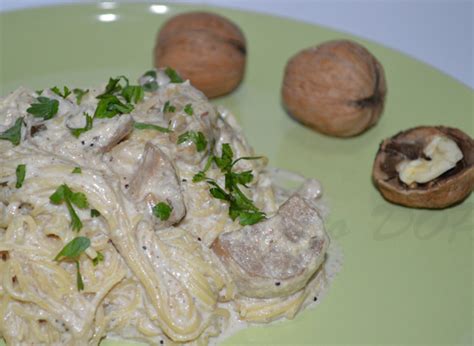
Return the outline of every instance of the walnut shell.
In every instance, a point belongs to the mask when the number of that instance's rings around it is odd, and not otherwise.
[[[434,127],[421,126],[403,131],[390,138],[386,139],[381,143],[374,162],[372,176],[375,185],[380,191],[384,198],[394,203],[410,207],[435,209],[444,208],[464,200],[474,190],[474,140],[458,129],[440,126]],[[422,157],[424,149],[435,135],[443,135],[455,141],[463,154],[463,159],[457,163],[455,167],[430,182],[409,187],[400,180],[396,167],[399,162],[406,159],[412,160]]]
[[[326,134],[341,137],[345,137],[357,135],[375,124],[378,120],[383,110],[387,88],[383,67],[369,51],[359,44],[346,40],[339,40],[324,43],[318,46],[301,51],[290,59],[286,66],[282,88],[282,94],[283,102],[288,111],[298,120],[316,130]]]
[[[246,60],[246,40],[238,26],[222,16],[205,12],[189,12],[174,17],[165,23],[159,32],[156,42],[154,53],[154,64],[156,68],[169,66],[176,70],[184,79],[189,79],[194,86],[203,92],[210,98],[219,96],[229,93],[238,86],[244,75]]]

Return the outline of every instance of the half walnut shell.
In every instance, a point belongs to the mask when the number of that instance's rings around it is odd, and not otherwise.
[[[472,191],[474,187],[474,140],[468,135],[458,129],[441,126],[434,127],[422,126],[403,131],[390,138],[386,139],[381,143],[374,162],[372,176],[374,183],[385,199],[394,203],[410,207],[436,209],[448,207],[465,199]],[[463,154],[463,158],[453,168],[427,183],[421,184],[414,184],[409,186],[402,182],[396,169],[397,165],[404,160],[415,160],[424,156],[423,150],[435,136],[445,136],[454,141]]]

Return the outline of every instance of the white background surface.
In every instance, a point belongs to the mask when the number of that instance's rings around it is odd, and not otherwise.
[[[158,4],[181,3],[204,4],[254,11],[292,18],[315,24],[321,25],[369,39],[408,54],[442,71],[474,89],[474,26],[474,0],[306,0],[200,0],[158,1],[146,1]],[[99,1],[61,0],[0,0],[0,11],[6,11],[39,6],[78,2],[99,3]]]

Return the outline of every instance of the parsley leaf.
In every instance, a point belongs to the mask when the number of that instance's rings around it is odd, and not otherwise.
[[[159,202],[158,204],[153,207],[152,211],[154,216],[158,218],[163,221],[168,220],[173,209],[170,205],[164,202]]]
[[[88,131],[92,129],[93,125],[93,118],[89,115],[86,113],[83,114],[86,116],[86,125],[82,128],[70,128],[68,129],[72,132],[70,133],[77,138],[83,133]]]
[[[79,167],[75,167],[72,171],[73,174],[80,174],[82,173],[82,169]]]
[[[64,259],[73,260],[77,260],[80,255],[90,246],[90,239],[82,236],[78,236],[65,245],[62,250],[58,253],[54,259],[56,261],[60,261]]]
[[[91,209],[90,214],[92,218],[101,216],[101,213],[96,209]]]
[[[112,95],[117,92],[119,92],[123,88],[121,84],[120,86],[120,81],[122,78],[125,82],[127,87],[129,84],[129,80],[124,76],[120,76],[116,78],[109,78],[108,84],[107,84],[104,92],[98,96],[96,97],[99,99]]]
[[[97,251],[97,255],[96,257],[92,259],[93,265],[96,266],[101,262],[104,261],[104,256],[101,252]]]
[[[215,144],[215,140],[213,140],[211,144],[210,149],[208,154],[208,158],[205,166],[203,170],[194,175],[192,180],[194,183],[203,181],[207,179],[206,174],[206,173],[210,168],[211,167],[215,157],[214,157],[213,153]]]
[[[176,110],[175,106],[171,105],[170,101],[166,101],[163,107],[163,113],[168,112],[175,112]]]
[[[79,106],[80,105],[82,100],[83,96],[89,92],[89,89],[85,90],[77,88],[76,88],[72,90],[74,91],[73,92],[76,96],[76,102]]]
[[[71,225],[72,229],[76,231],[80,231],[83,225],[76,212],[74,209],[73,204],[82,209],[88,208],[89,205],[86,197],[83,193],[79,192],[74,192],[65,184],[59,186],[56,190],[50,197],[50,202],[56,205],[62,204],[64,201],[70,214],[71,220]]]
[[[145,123],[137,122],[134,123],[134,128],[136,129],[143,130],[150,129],[165,133],[168,133],[173,132],[170,129],[162,127],[157,125]]]
[[[233,161],[233,152],[231,146],[227,143],[222,144],[222,153],[220,157],[210,155],[204,171],[198,172],[193,178],[193,182],[197,182],[206,180],[210,187],[209,192],[215,198],[229,202],[229,215],[233,221],[238,218],[241,225],[251,225],[265,219],[266,215],[258,209],[248,197],[240,190],[239,185],[245,186],[252,181],[254,177],[251,171],[236,172],[232,170],[233,166],[240,160],[258,159],[260,157],[242,157]],[[205,173],[210,167],[209,161],[214,161],[224,174],[225,182],[225,189],[221,187],[212,179],[206,178]]]
[[[183,81],[183,80],[175,70],[169,67],[167,67],[164,72],[170,79],[171,83],[182,83]]]
[[[84,289],[84,285],[80,270],[79,256],[90,246],[90,242],[89,238],[85,237],[76,237],[71,241],[67,244],[64,247],[57,255],[54,259],[56,261],[60,261],[65,259],[76,262],[76,268],[77,272],[76,277],[76,281],[78,290],[80,291]]]
[[[130,113],[134,109],[133,105],[129,104],[125,104],[120,101],[116,96],[112,95],[108,95],[102,97],[99,102],[95,111],[94,117],[99,118],[112,118],[119,114],[125,114]]]
[[[16,179],[17,179],[15,187],[18,189],[22,187],[26,174],[26,165],[24,164],[19,164],[16,169]]]
[[[50,89],[50,90],[56,94],[64,99],[66,99],[71,93],[71,92],[67,86],[64,86],[63,88],[63,92],[56,86]]]
[[[11,142],[12,144],[16,146],[20,144],[21,138],[21,129],[23,122],[23,118],[18,118],[13,126],[2,133],[0,133],[0,140],[7,140]]]
[[[158,84],[156,80],[157,78],[157,74],[155,70],[150,70],[146,72],[145,72],[143,76],[141,77],[147,77],[148,81],[144,83],[143,82],[142,88],[143,86],[144,91],[151,92],[155,91],[159,88]]]
[[[189,115],[192,116],[194,112],[192,106],[192,104],[186,104],[184,108],[184,112]]]
[[[177,144],[181,144],[187,141],[191,141],[195,144],[196,148],[197,151],[200,152],[206,149],[207,145],[207,141],[203,133],[199,131],[200,132],[191,131],[187,131],[179,136],[177,142]]]
[[[59,101],[54,99],[49,98],[41,96],[37,98],[38,103],[33,103],[26,111],[31,114],[35,117],[43,118],[44,120],[48,120],[52,118],[57,114],[59,106]]]
[[[127,85],[123,90],[121,94],[128,103],[131,103],[132,101],[136,104],[143,100],[144,96],[144,91],[143,87],[136,85],[138,86]]]

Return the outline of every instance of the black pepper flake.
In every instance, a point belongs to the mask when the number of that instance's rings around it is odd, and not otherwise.
[[[147,247],[146,246],[142,246],[143,251],[144,250],[147,250]]]
[[[276,287],[277,286],[280,286],[281,283],[279,282],[275,282]]]
[[[85,145],[85,141],[81,141],[81,144],[84,145]]]
[[[164,345],[162,344],[164,344],[164,341],[162,340],[160,340],[160,344]]]
[[[196,239],[199,241],[203,240],[199,237]]]
[[[93,147],[94,145],[94,143],[90,143],[90,147]]]
[[[187,182],[187,179],[182,179],[182,182]]]
[[[313,299],[313,301],[317,301],[319,299],[315,296]]]
[[[125,184],[124,186],[126,190],[127,189],[129,188],[129,184]]]

